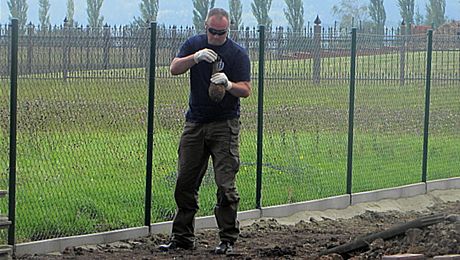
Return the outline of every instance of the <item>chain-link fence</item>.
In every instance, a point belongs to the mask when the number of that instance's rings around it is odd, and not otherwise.
[[[155,41],[155,57],[150,56],[150,32],[149,28],[108,27],[96,29],[63,27],[39,31],[30,26],[20,34],[19,43],[17,154],[16,235],[18,242],[38,240],[139,226],[144,224],[146,181],[146,160],[149,87],[149,61],[154,57],[155,74],[153,78],[155,89],[154,109],[153,160],[151,222],[172,220],[175,212],[173,193],[177,170],[177,149],[188,101],[189,83],[188,74],[172,77],[169,72],[169,64],[183,42],[196,32],[189,28],[171,28],[157,27]],[[248,210],[257,207],[257,177],[262,179],[262,207],[328,197],[348,193],[347,173],[353,173],[352,191],[356,192],[422,182],[422,169],[427,81],[427,36],[394,33],[383,35],[358,33],[356,43],[348,31],[323,29],[317,25],[299,34],[280,29],[266,32],[262,45],[258,30],[245,29],[230,32],[230,37],[247,49],[252,62],[252,96],[241,100],[241,165],[237,180],[241,197],[240,210]],[[434,35],[433,50],[428,162],[428,180],[458,176],[460,113],[460,41],[456,35]],[[1,55],[0,76],[0,149],[1,189],[8,187],[8,176],[10,53],[9,27],[0,27],[0,51]],[[211,215],[215,204],[215,187],[211,163],[200,190],[200,215]],[[350,149],[350,119],[354,119],[352,155]],[[351,82],[356,82],[352,105],[350,96]],[[8,204],[2,200],[0,212],[6,212]],[[262,145],[262,161],[257,154]],[[355,74],[351,69],[352,62],[356,63]],[[351,51],[355,43],[356,60]],[[354,154],[351,171],[349,159]],[[263,134],[263,143],[258,133],[261,129]],[[264,115],[259,114],[262,102]]]

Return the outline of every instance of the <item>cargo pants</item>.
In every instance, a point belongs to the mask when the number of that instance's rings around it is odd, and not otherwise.
[[[237,219],[237,212],[240,198],[235,185],[235,178],[240,166],[239,155],[239,139],[240,123],[239,118],[207,123],[200,123],[186,122],[180,141],[178,152],[178,173],[174,195],[177,207],[176,214],[174,218],[172,232],[172,240],[183,244],[190,245],[194,243],[195,238],[194,234],[195,216],[199,208],[198,201],[199,188],[207,169],[210,156],[213,164],[215,181],[217,187],[217,202],[214,209],[215,217],[218,225],[220,240],[233,243],[237,240],[239,233],[239,223]]]

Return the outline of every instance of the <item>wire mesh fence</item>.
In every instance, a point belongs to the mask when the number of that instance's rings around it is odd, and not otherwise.
[[[0,190],[8,190],[9,180],[9,141],[10,137],[9,126],[9,114],[10,94],[9,89],[10,81],[6,78],[0,77]],[[0,39],[1,45],[8,45],[10,42],[10,37],[7,31],[5,31],[0,25]],[[2,67],[6,66],[2,64],[5,64],[9,62],[7,57],[8,53],[7,49],[0,48],[0,58]],[[6,199],[2,199],[0,203],[0,215],[6,215],[8,212],[8,204]],[[2,229],[0,232],[0,241],[5,241],[7,234],[6,230]]]
[[[358,34],[357,41],[357,65],[355,115],[355,127],[353,173],[353,187],[355,192],[398,186],[421,181],[422,148],[423,134],[424,99],[425,85],[424,78],[411,77],[406,75],[424,74],[425,66],[425,52],[418,52],[418,45],[426,46],[426,35],[400,36],[390,40],[402,45],[389,48],[381,35],[374,35]]]
[[[458,148],[460,144],[460,83],[460,35],[435,35],[433,37],[432,73],[431,96],[429,137],[428,164],[428,179],[445,178],[458,176],[459,172],[457,165],[460,160],[460,155]]]
[[[273,34],[267,33],[267,39],[277,39],[277,43],[273,49],[267,48],[265,57],[264,126],[263,173],[262,197],[264,206],[283,204],[297,202],[345,193],[346,185],[346,161],[347,99],[348,95],[346,82],[338,79],[333,81],[329,80],[333,75],[337,76],[341,70],[330,64],[336,64],[328,54],[335,52],[339,61],[342,54],[338,48],[333,48],[321,51],[318,39],[308,38],[301,34],[295,34],[291,32],[277,32]],[[347,41],[340,42],[343,48],[350,47],[349,36]],[[314,60],[322,54],[326,55],[324,59]],[[320,68],[326,68],[319,73]]]
[[[360,33],[357,38],[356,75],[350,73],[352,39],[350,33],[342,30],[324,30],[319,25],[300,33],[279,29],[266,32],[264,45],[260,46],[259,31],[250,28],[230,32],[230,37],[244,47],[250,54],[253,92],[251,97],[241,100],[241,168],[236,182],[241,196],[240,211],[255,208],[258,128],[263,126],[262,205],[269,206],[327,197],[347,193],[347,175],[350,79],[356,77],[353,177],[353,192],[397,186],[421,181],[422,150],[426,85],[427,38],[425,34],[409,35],[394,33],[383,35]],[[19,242],[91,233],[143,225],[145,188],[146,144],[150,34],[149,28],[110,27],[98,28],[72,28],[64,26],[41,32],[30,27],[21,33],[19,40],[17,203],[16,235]],[[190,28],[164,27],[158,26],[156,38],[153,165],[152,222],[171,220],[175,212],[173,193],[177,170],[177,149],[188,101],[189,83],[188,74],[171,77],[168,66],[182,43],[195,32]],[[428,180],[458,176],[459,116],[460,47],[457,35],[435,35],[433,47],[432,97]],[[0,60],[0,124],[1,128],[0,145],[1,189],[8,186],[9,88],[9,27],[0,27]],[[212,215],[216,194],[211,163],[200,190],[200,215]],[[258,125],[258,118],[260,83],[263,83],[264,125]],[[264,75],[259,75],[260,61],[264,66]],[[1,212],[5,212],[8,204],[1,202]],[[265,55],[259,56],[262,47]]]
[[[62,45],[62,33],[34,37],[33,43],[33,64],[29,61],[30,56],[29,35],[19,37],[18,125],[17,130],[17,217],[16,226],[18,241],[39,240],[143,225],[145,181],[145,161],[147,94],[145,69],[131,68],[102,69],[98,66],[83,66],[78,69],[60,70],[68,67],[58,64],[68,58],[77,59],[89,49],[93,64],[104,64],[104,56],[101,52],[104,42],[94,38],[89,39],[74,37],[71,42],[78,48]],[[148,34],[144,33],[142,41],[137,40],[137,45],[143,48],[149,47]],[[56,66],[45,67],[50,63],[49,56],[56,62]],[[9,114],[2,106],[2,119]],[[50,46],[52,53],[45,51],[41,46]],[[6,124],[2,121],[2,134]],[[75,48],[86,50],[79,53]]]

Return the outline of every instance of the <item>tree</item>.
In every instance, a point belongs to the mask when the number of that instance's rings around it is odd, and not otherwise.
[[[100,10],[102,6],[103,2],[103,0],[87,0],[87,8],[88,24],[89,26],[94,28],[103,26],[103,23],[104,17],[100,15]]]
[[[416,25],[420,25],[424,23],[424,18],[420,11],[420,10],[419,6],[417,6],[414,18],[414,21]]]
[[[301,0],[285,0],[286,5],[288,9],[284,9],[284,13],[289,24],[293,32],[299,32],[303,29],[304,25],[304,12],[303,1]]]
[[[429,2],[426,6],[427,15],[426,20],[427,24],[432,24],[434,28],[436,28],[443,24],[446,20],[445,13],[446,0],[429,0]]]
[[[384,28],[386,20],[386,12],[383,4],[383,0],[370,0],[369,10],[369,14],[373,24],[373,26],[376,32],[380,34],[384,34]]]
[[[368,20],[368,5],[364,4],[359,1],[351,0],[340,0],[340,2],[332,7],[332,13],[336,16],[340,16],[340,26],[345,28],[350,27],[356,27],[358,21],[366,23]]]
[[[212,8],[214,7],[215,1],[216,0],[193,0],[193,4],[194,8],[193,13],[193,23],[196,30],[196,32],[200,32],[204,31],[204,25],[208,11]]]
[[[149,22],[156,21],[159,7],[159,0],[142,0],[142,1],[139,5],[140,13],[141,11],[141,16],[139,17],[134,17],[134,25],[141,27],[145,27]]]
[[[66,17],[68,25],[73,26],[75,25],[74,16],[74,0],[67,0],[67,10]]]
[[[242,5],[240,0],[229,0],[229,12],[231,23],[231,29],[234,30],[238,30],[242,24]]]
[[[49,13],[50,5],[49,0],[39,0],[39,20],[41,27],[46,29],[47,28],[50,26],[50,18]]]
[[[405,24],[409,26],[414,23],[414,14],[415,0],[398,0],[398,5],[400,8],[400,13],[401,17],[405,23]]]
[[[272,21],[268,14],[270,10],[272,2],[272,0],[253,0],[253,4],[252,2],[251,5],[252,12],[256,19],[259,25],[265,25],[266,28],[271,28],[272,22]]]
[[[10,0],[7,2],[10,13],[10,18],[18,18],[18,23],[20,29],[24,28],[27,22],[27,16],[28,6],[26,0]]]

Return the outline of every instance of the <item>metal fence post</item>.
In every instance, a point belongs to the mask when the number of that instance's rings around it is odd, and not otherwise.
[[[318,16],[317,16],[314,22],[315,24],[314,28],[313,43],[313,74],[313,82],[316,84],[320,83],[321,71],[321,21]]]
[[[172,39],[170,40],[173,46],[175,47],[178,41],[177,30],[177,26],[174,25],[172,28],[171,35]],[[171,52],[170,57],[171,61],[176,55],[177,49],[175,48],[171,48]]]
[[[349,110],[349,114],[348,137],[348,144],[347,167],[347,194],[351,195],[352,191],[352,180],[353,158],[353,140],[354,130],[353,132],[354,126],[354,111],[355,89],[355,84],[356,78],[355,80],[356,68],[356,57],[357,35],[357,29],[352,27],[351,57],[350,68],[350,75]]]
[[[427,164],[428,148],[429,126],[429,120],[430,100],[431,78],[432,53],[433,43],[432,45],[433,31],[431,28],[427,33],[427,49],[426,72],[426,80],[425,103],[424,126],[423,151],[422,168],[422,182],[427,182]]]
[[[406,44],[406,26],[404,21],[403,20],[401,24],[400,35],[401,38],[400,43],[401,43],[400,48],[400,60],[399,65],[400,63],[400,84],[402,87],[405,83],[405,72]]]
[[[149,76],[148,109],[147,136],[146,180],[145,205],[145,220],[144,225],[149,227],[150,232],[151,215],[152,193],[152,172],[153,150],[153,142],[154,120],[154,111],[155,89],[155,82],[156,62],[156,36],[157,22],[150,22],[150,44],[149,67]]]
[[[284,30],[284,29],[281,25],[280,27],[276,29],[277,43],[277,47],[278,59],[282,59],[283,54],[282,45],[283,47]]]
[[[263,116],[264,78],[264,71],[265,33],[265,26],[260,24],[259,29],[259,56],[258,79],[258,110],[257,133],[257,166],[256,170],[257,174],[256,193],[256,208],[259,209],[261,208],[261,201],[262,193],[261,195],[262,185],[262,180],[263,142]]]
[[[70,49],[69,43],[70,45],[69,32],[69,26],[67,18],[64,19],[63,36],[63,80],[66,81],[67,81],[68,77],[69,66],[70,60],[69,62],[70,57],[69,53]]]
[[[250,48],[249,37],[250,39],[250,34],[249,29],[250,31],[249,27],[246,27],[245,36],[245,47],[249,53]]]
[[[109,25],[107,24],[105,24],[103,28],[103,67],[104,69],[108,69],[109,67],[109,59],[110,47],[111,29]]]
[[[121,64],[122,62],[121,68],[128,67],[130,66],[126,64],[126,58],[127,40],[127,36],[126,32],[127,26],[125,25],[119,28],[122,30],[122,59]]]
[[[29,76],[32,72],[33,60],[33,39],[34,29],[35,31],[34,25],[30,22],[27,27],[27,67],[26,71]]]
[[[7,44],[7,65],[5,73],[7,75],[11,70],[11,44]],[[5,25],[5,35],[7,38],[10,34],[11,26],[7,25]]]
[[[16,201],[15,197],[16,193],[16,155],[17,119],[17,96],[18,74],[18,36],[19,32],[18,19],[15,18],[11,20],[12,29],[11,36],[11,64],[10,85],[11,89],[10,98],[10,122],[9,167],[9,189],[8,194],[9,198],[8,211],[8,218],[11,222],[8,231],[8,244],[13,246],[14,251],[15,237],[15,212]]]

